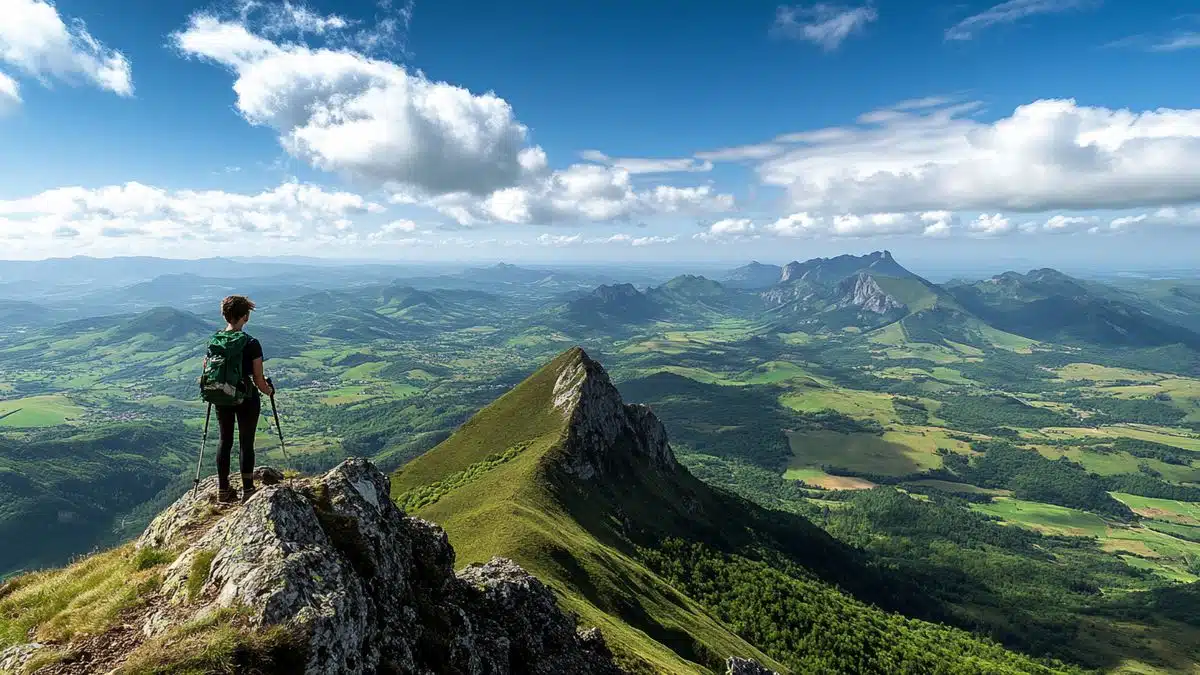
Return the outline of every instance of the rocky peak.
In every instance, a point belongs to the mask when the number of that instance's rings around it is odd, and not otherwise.
[[[805,265],[797,261],[792,261],[783,267],[780,277],[779,282],[784,283],[801,277],[805,270]]]
[[[879,314],[883,314],[906,307],[883,290],[875,279],[865,272],[841,281],[839,285],[839,291],[843,297],[838,306],[843,307],[855,306],[861,309]]]
[[[674,470],[678,465],[668,443],[665,427],[648,406],[625,404],[602,365],[592,359],[578,346],[569,351],[556,379],[553,391],[553,406],[563,414],[567,423],[567,437],[565,443],[567,471],[581,478],[588,479],[619,471],[629,457],[621,457],[619,453],[628,453],[649,463],[654,468],[666,471]]]
[[[218,505],[215,476],[203,481],[197,493],[189,492],[155,519],[135,545],[177,555],[161,572],[161,585],[134,617],[125,617],[121,636],[102,654],[79,652],[74,672],[109,672],[118,669],[134,651],[186,634],[187,629],[235,611],[244,629],[265,632],[280,627],[293,639],[296,665],[286,672],[363,674],[372,673],[619,673],[598,630],[578,632],[573,617],[559,610],[553,592],[510,560],[498,558],[454,572],[455,553],[440,527],[405,514],[390,498],[389,479],[366,459],[350,459],[322,476],[282,482],[278,473],[260,474],[265,486],[244,505]],[[42,646],[30,644],[0,655],[14,669],[35,658]]]

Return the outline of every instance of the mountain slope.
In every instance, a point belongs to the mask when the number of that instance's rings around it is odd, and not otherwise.
[[[850,672],[858,652],[827,660],[838,629],[866,630],[862,672],[877,671],[887,662],[915,667],[893,645],[936,659],[936,646],[916,646],[917,634],[879,632],[879,622],[903,621],[841,593],[833,583],[874,604],[930,615],[937,612],[899,580],[887,578],[865,564],[864,559],[800,517],[766,510],[700,482],[676,462],[661,422],[645,406],[625,405],[602,367],[577,347],[564,353],[472,418],[447,440],[395,473],[393,493],[405,509],[443,525],[464,562],[483,561],[494,555],[509,556],[544,580],[585,624],[598,625],[624,666],[655,672],[712,672],[731,656],[753,657],[785,673],[784,658],[800,673],[815,663],[838,663],[830,672]],[[712,572],[765,565],[794,570],[784,583],[807,600],[810,615],[788,617],[778,630],[807,636],[799,653],[775,650],[772,661],[719,619],[721,602],[701,603],[665,579],[668,575],[690,584],[686,569],[663,559],[664,545],[683,540],[730,565],[707,568]],[[965,641],[987,653],[986,664],[1020,663],[1022,658],[948,628],[941,642]],[[962,672],[996,672],[983,667]]]
[[[751,289],[761,289],[769,287],[778,282],[784,269],[777,265],[763,264],[755,261],[748,264],[731,270],[721,282],[730,288]]]
[[[1009,272],[979,282],[948,285],[947,290],[967,310],[999,329],[1039,340],[1112,346],[1147,347],[1181,344],[1200,349],[1200,334],[1152,315],[1137,306],[1097,293],[1086,284],[1053,269],[1037,269],[1025,274]]]
[[[463,562],[482,561],[498,554],[513,558],[554,588],[567,608],[580,614],[584,622],[601,627],[610,645],[628,657],[652,665],[661,672],[697,672],[687,657],[700,658],[691,644],[694,640],[721,654],[770,660],[719,624],[696,603],[678,593],[627,552],[610,546],[574,517],[581,497],[572,478],[627,475],[649,495],[662,495],[665,471],[674,470],[674,461],[629,428],[607,432],[613,441],[641,451],[618,458],[621,453],[571,455],[569,448],[595,433],[605,437],[603,429],[569,424],[571,415],[590,407],[583,396],[598,385],[587,369],[590,361],[580,349],[569,350],[472,418],[441,445],[405,466],[393,477],[393,493],[407,509],[443,525]],[[607,396],[598,415],[612,421],[629,421]],[[586,509],[603,519],[616,511]],[[611,537],[610,526],[600,525],[601,536]]]

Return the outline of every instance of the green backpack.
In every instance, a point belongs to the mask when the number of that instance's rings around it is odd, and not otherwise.
[[[199,381],[202,399],[213,405],[226,406],[238,405],[247,397],[246,374],[243,370],[243,351],[250,337],[241,331],[217,331],[209,341],[201,375]]]

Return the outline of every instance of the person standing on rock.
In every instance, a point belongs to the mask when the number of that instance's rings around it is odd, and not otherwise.
[[[255,436],[261,411],[261,393],[273,397],[274,387],[264,375],[262,344],[245,332],[244,328],[256,306],[248,297],[232,294],[221,302],[221,312],[227,324],[223,330],[214,334],[209,344],[201,385],[202,396],[215,407],[219,428],[219,443],[217,455],[218,501],[235,502],[238,496],[229,479],[235,424],[238,430],[243,503],[254,494]]]

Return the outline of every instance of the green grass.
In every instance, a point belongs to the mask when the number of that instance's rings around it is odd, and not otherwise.
[[[1175,500],[1153,498],[1117,492],[1113,492],[1112,496],[1143,516],[1171,522],[1193,525],[1200,525],[1200,503],[1186,502]]]
[[[1050,427],[1024,432],[1023,436],[1036,443],[1037,438],[1065,439],[1072,438],[1097,438],[1102,439],[1118,437],[1124,437],[1152,441],[1191,451],[1200,452],[1200,437],[1193,432],[1171,428],[1137,424],[1115,424],[1094,428]]]
[[[43,395],[0,401],[0,427],[25,428],[57,426],[79,418],[84,412],[83,408],[76,405],[63,395]]]
[[[745,655],[772,661],[714,620],[703,608],[679,593],[626,552],[602,542],[572,515],[549,475],[565,424],[564,416],[549,403],[557,375],[578,357],[569,351],[476,414],[441,445],[406,465],[393,478],[393,496],[403,499],[405,494],[442,481],[438,499],[415,512],[445,527],[460,564],[485,561],[496,555],[509,556],[557,591],[562,605],[579,616],[583,625],[599,627],[621,662],[642,672],[669,673],[702,673],[705,669],[679,655],[656,637],[686,635],[714,653]],[[507,462],[486,462],[490,456],[521,444],[528,446]],[[470,481],[445,481],[471,472]],[[637,597],[638,609],[631,613],[629,598]]]
[[[157,588],[158,575],[166,559],[150,560],[133,554],[131,544],[91,556],[65,568],[33,573],[17,577],[0,586],[0,651],[9,646],[29,641],[31,637],[36,641],[62,643],[79,634],[98,634],[111,626],[124,610],[135,606],[144,596]]]
[[[803,368],[793,363],[782,361],[769,361],[758,366],[752,370],[738,376],[739,381],[748,384],[775,384],[801,378],[812,380],[812,376]]]
[[[1056,374],[1063,380],[1090,380],[1100,382],[1109,382],[1125,380],[1136,382],[1150,383],[1159,380],[1160,376],[1142,371],[1080,362],[1068,364],[1055,370]]]
[[[1021,500],[1009,497],[997,497],[989,504],[972,504],[971,508],[986,514],[998,517],[1005,521],[1049,534],[1101,537],[1105,535],[1107,528],[1105,521],[1095,514],[1060,506]]]
[[[941,465],[941,458],[934,454],[922,452],[902,443],[866,433],[856,433],[846,434],[833,431],[820,430],[789,433],[789,440],[793,455],[788,469],[819,469],[825,465],[856,471],[886,475],[904,475]]]
[[[811,468],[789,468],[784,475],[785,479],[802,481],[808,485],[817,486],[827,489],[834,490],[859,489],[870,489],[876,485],[864,479],[831,475],[819,469]]]
[[[284,625],[254,630],[242,619],[244,612],[234,609],[223,609],[175,628],[138,646],[115,671],[113,675],[234,675],[238,673],[269,673],[298,672],[303,669],[306,658],[299,635]]]
[[[787,407],[804,412],[815,412],[828,409],[832,409],[858,419],[873,419],[882,424],[898,423],[891,396],[875,392],[820,386],[803,386],[795,388],[781,397],[780,402]]]

